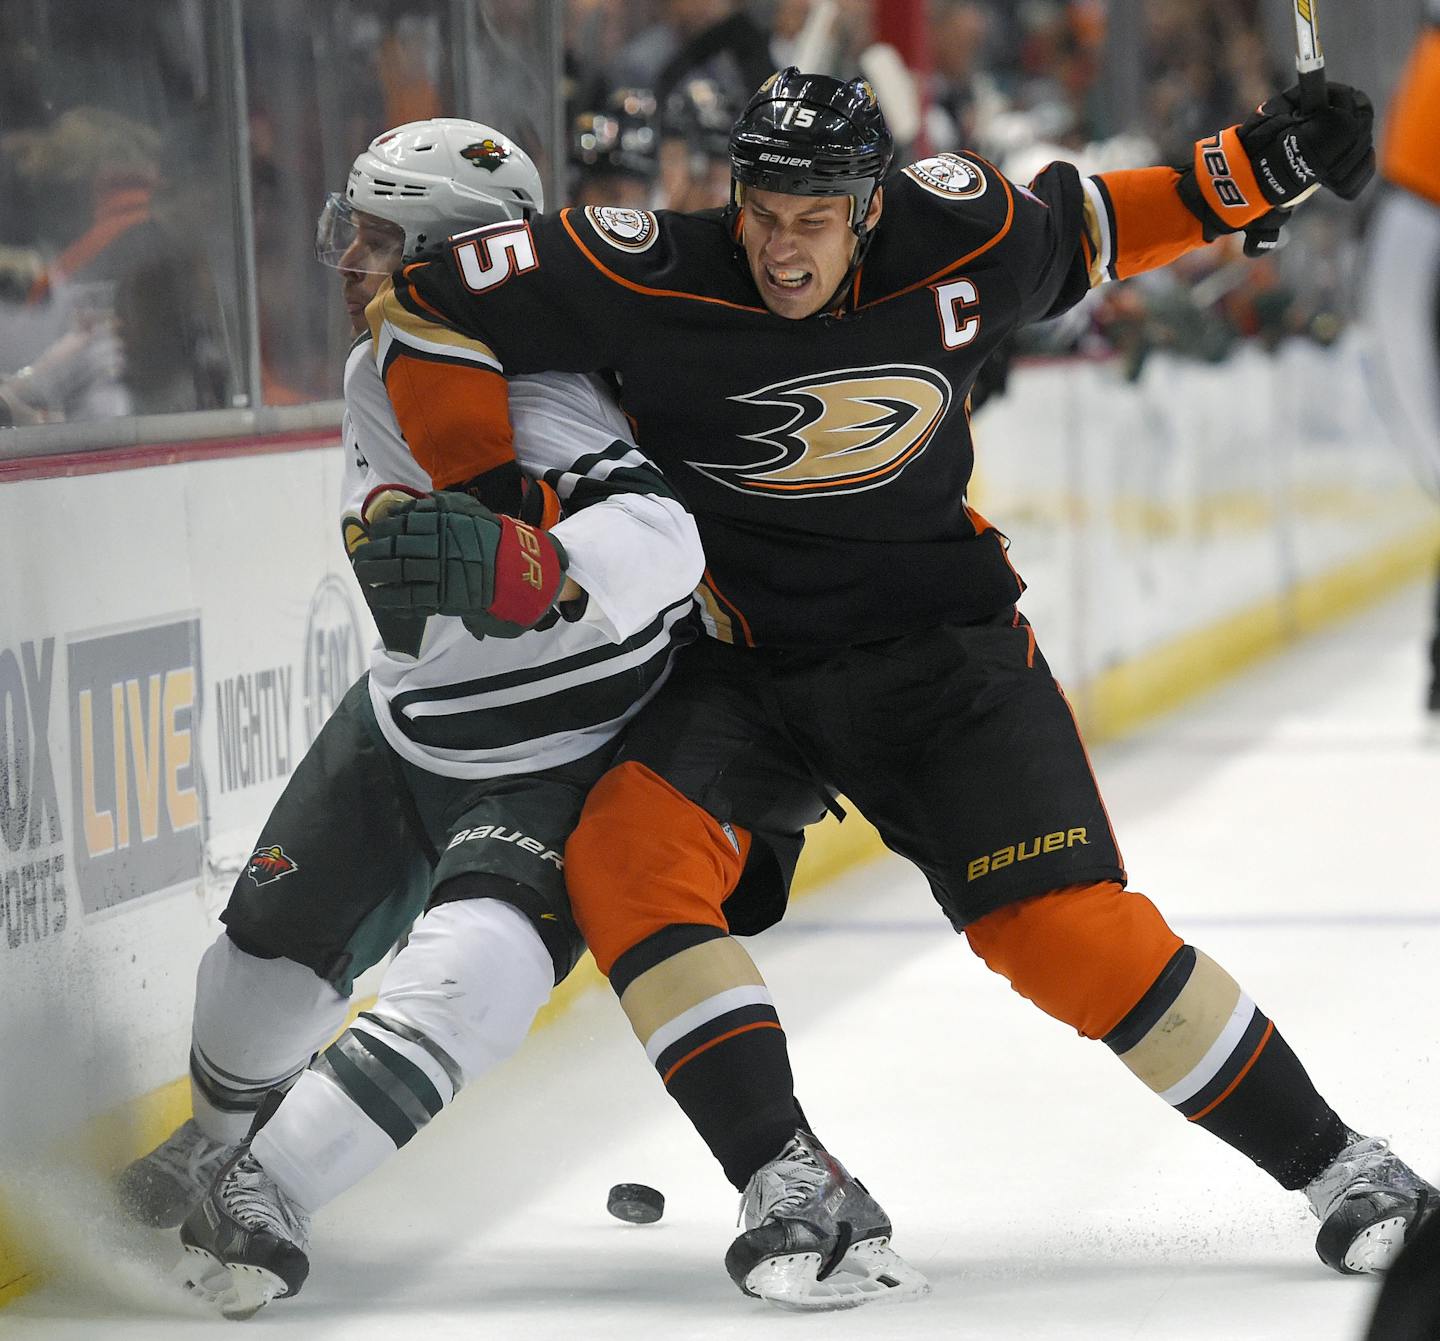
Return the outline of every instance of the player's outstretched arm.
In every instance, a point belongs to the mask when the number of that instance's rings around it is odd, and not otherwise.
[[[1160,167],[1102,173],[1087,182],[1087,229],[1095,254],[1091,282],[1122,278],[1159,267],[1219,237],[1239,231],[1276,208],[1289,208],[1310,188],[1319,184],[1347,200],[1355,199],[1374,173],[1373,108],[1367,95],[1351,86],[1329,83],[1326,107],[1310,114],[1300,109],[1298,86],[1269,99],[1243,122],[1196,142],[1191,162],[1180,169]]]

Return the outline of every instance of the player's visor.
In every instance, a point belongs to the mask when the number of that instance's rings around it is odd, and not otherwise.
[[[400,226],[357,209],[341,194],[333,193],[327,196],[316,226],[315,253],[321,263],[335,269],[388,275],[400,266],[404,252],[405,234]]]

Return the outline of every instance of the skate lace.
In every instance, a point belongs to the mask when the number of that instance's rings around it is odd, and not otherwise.
[[[793,1140],[777,1157],[755,1174],[741,1199],[737,1224],[745,1223],[748,1213],[753,1225],[772,1218],[780,1218],[814,1201],[831,1174],[808,1148]]]
[[[309,1218],[302,1208],[290,1200],[253,1157],[247,1154],[238,1160],[225,1179],[221,1194],[227,1212],[248,1229],[269,1232],[304,1247],[308,1238]]]
[[[235,1146],[209,1139],[199,1128],[193,1119],[188,1119],[175,1133],[152,1152],[146,1162],[159,1167],[176,1178],[202,1188],[208,1184],[220,1166],[234,1151]]]
[[[1388,1140],[1383,1138],[1357,1138],[1323,1171],[1304,1190],[1314,1212],[1323,1222],[1340,1202],[1351,1196],[1377,1189],[1417,1193],[1429,1190],[1427,1185],[1390,1151]]]

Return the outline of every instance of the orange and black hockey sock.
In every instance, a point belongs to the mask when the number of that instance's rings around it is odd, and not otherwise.
[[[1103,1039],[1133,1072],[1185,1117],[1246,1155],[1287,1189],[1301,1189],[1333,1160],[1350,1138],[1350,1131],[1318,1093],[1297,1057],[1264,1013],[1219,965],[1189,945],[1182,945],[1137,1005]]]
[[[785,1036],[765,982],[740,944],[712,926],[676,925],[653,934],[618,958],[611,970],[611,982],[632,1025],[666,1087],[720,1163],[732,1184],[742,1191],[752,1174],[780,1151],[798,1127],[809,1128],[795,1098]]]
[[[1008,978],[1015,990],[1086,1037],[1103,1039],[1137,1077],[1186,1117],[1234,1147],[1290,1189],[1302,1188],[1344,1148],[1350,1131],[1316,1091],[1303,1067],[1270,1021],[1219,965],[1177,937],[1146,897],[1110,882],[1055,891],[993,912],[966,928],[971,946],[993,970]]]
[[[644,765],[626,761],[610,770],[592,790],[566,849],[566,875],[575,917],[601,971],[608,975],[635,1032],[668,1089],[737,1188],[743,1188],[756,1169],[779,1153],[798,1127],[808,1128],[795,1100],[786,1041],[766,985],[746,952],[730,937],[722,905],[739,880],[751,843],[746,830],[720,822]]]

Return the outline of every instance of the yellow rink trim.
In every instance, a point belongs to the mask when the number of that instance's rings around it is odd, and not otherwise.
[[[1433,570],[1440,543],[1440,526],[1430,526],[1302,585],[1284,598],[1273,598],[1104,672],[1073,695],[1091,744],[1129,733],[1153,717],[1174,708],[1303,635],[1337,621]],[[188,1077],[179,1078],[86,1123],[81,1144],[92,1167],[111,1172],[159,1142],[191,1114]],[[878,857],[886,850],[874,828],[852,811],[843,827],[830,816],[810,830],[794,885],[797,896],[812,892],[848,870]],[[39,1274],[25,1264],[23,1225],[9,1222],[0,1203],[0,1307],[39,1284]],[[588,953],[538,1014],[533,1028],[542,1029],[561,1016],[580,995],[604,982]],[[357,1003],[353,1014],[373,1003]]]
[[[1351,560],[1330,573],[1306,581],[1285,596],[1268,599],[1099,674],[1073,695],[1077,711],[1091,745],[1126,735],[1148,721],[1205,692],[1260,659],[1274,654],[1294,641],[1365,608],[1409,582],[1433,573],[1440,553],[1440,527],[1431,524],[1381,549]]]

